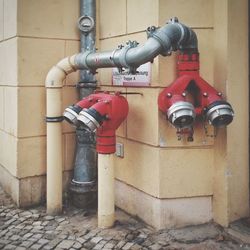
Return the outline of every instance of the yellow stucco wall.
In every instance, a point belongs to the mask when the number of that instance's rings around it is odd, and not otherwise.
[[[194,197],[209,197],[208,201],[213,207],[213,218],[224,226],[230,221],[248,215],[248,178],[248,94],[247,1],[217,0],[98,0],[98,51],[112,50],[129,40],[136,40],[141,43],[147,41],[145,30],[150,25],[161,26],[172,16],[177,16],[181,22],[193,28],[198,36],[202,77],[223,92],[236,111],[234,122],[226,129],[219,130],[216,138],[206,137],[202,124],[196,123],[195,128],[194,142],[178,141],[174,129],[166,120],[164,115],[158,110],[157,97],[161,90],[176,78],[176,53],[169,57],[157,56],[152,65],[152,78],[150,87],[140,88],[111,86],[111,69],[100,69],[97,77],[102,90],[121,90],[125,92],[139,92],[144,95],[127,95],[130,111],[127,119],[117,131],[117,141],[124,144],[124,158],[115,157],[116,173],[117,180],[148,195],[162,200],[175,199],[190,199],[190,203]],[[0,150],[0,170],[0,180],[18,204],[31,204],[39,201],[44,191],[36,197],[37,190],[45,189],[44,181],[46,170],[46,152],[45,95],[44,80],[49,69],[63,57],[79,52],[79,36],[76,24],[79,13],[79,2],[75,0],[0,0]],[[63,127],[64,155],[63,153],[64,171],[72,170],[74,149],[74,129],[64,122]],[[77,100],[77,93],[73,85],[77,82],[78,72],[67,76],[63,92],[63,108]],[[43,181],[38,182],[33,195],[23,196],[24,191],[32,187],[39,176],[43,176]],[[8,178],[13,181],[7,183]]]
[[[127,95],[130,110],[127,120],[123,126],[123,132],[119,140],[124,143],[125,157],[121,160],[116,158],[116,175],[118,179],[156,197],[162,198],[185,197],[212,195],[213,152],[212,147],[214,142],[213,138],[206,137],[200,123],[195,130],[195,139],[193,143],[177,141],[175,129],[166,122],[165,116],[158,111],[157,98],[163,87],[169,85],[176,77],[176,55],[169,57],[158,56],[152,65],[152,79],[150,88],[136,88],[128,87],[123,89],[128,92],[134,91],[142,93],[143,96]],[[173,16],[178,16],[180,21],[193,28],[197,32],[201,62],[201,75],[213,84],[213,1],[192,1],[188,4],[184,1],[157,1],[153,0],[143,1],[125,1],[105,0],[100,2],[100,50],[111,50],[129,40],[136,40],[142,44],[147,39],[145,31],[147,27],[152,25],[160,26]],[[111,84],[111,69],[99,70],[98,78],[101,85],[106,87]],[[205,15],[201,13],[202,8],[207,10]],[[111,6],[114,11],[109,12]]]
[[[44,85],[46,75],[50,68],[62,58],[75,53],[79,51],[79,36],[76,21],[79,16],[79,1],[55,0],[38,1],[26,0],[0,0],[0,7],[0,105],[0,164],[3,172],[1,180],[17,203],[21,205],[30,205],[45,199],[41,196],[45,193],[46,155],[45,90]],[[64,154],[63,159],[65,171],[72,169],[74,149],[74,131],[68,124],[63,125]],[[73,86],[78,78],[78,73],[67,76],[63,93],[63,108],[77,100],[77,92]],[[34,176],[43,176],[32,184]],[[24,194],[28,192],[33,193],[33,197]],[[13,180],[9,183],[7,176]]]

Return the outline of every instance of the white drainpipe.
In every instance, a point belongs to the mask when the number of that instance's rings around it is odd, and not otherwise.
[[[108,228],[113,226],[115,219],[115,214],[114,207],[115,209],[114,180],[115,178],[114,173],[114,169],[113,154],[98,154],[98,227],[101,228]]]
[[[75,55],[68,57],[63,59],[48,72],[46,79],[45,86],[46,84],[47,114],[46,118],[47,124],[47,213],[52,214],[59,214],[62,210],[62,173],[63,169],[62,152],[62,127],[61,123],[62,119],[62,91],[63,83],[67,74],[77,70],[77,67],[75,63]]]

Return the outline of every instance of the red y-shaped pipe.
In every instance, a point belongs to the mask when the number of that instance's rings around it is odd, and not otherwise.
[[[169,120],[176,128],[183,128],[192,126],[196,116],[204,115],[211,124],[215,126],[224,126],[230,124],[233,118],[233,111],[230,104],[223,100],[222,94],[210,85],[203,79],[199,76],[199,56],[198,52],[192,52],[184,51],[178,58],[177,68],[179,77],[169,86],[164,89],[160,94],[158,100],[158,104],[159,108],[162,112],[166,112]]]

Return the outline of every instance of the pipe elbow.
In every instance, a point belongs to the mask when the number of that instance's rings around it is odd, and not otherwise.
[[[182,39],[184,40],[180,42],[179,46],[179,50],[183,51],[186,50],[193,50],[197,52],[198,50],[198,41],[196,33],[190,28],[189,28],[185,26],[186,28],[186,32],[185,30],[186,36],[185,34],[185,39]]]
[[[77,64],[75,63],[75,59],[76,55],[75,55],[64,58],[60,61],[54,66],[51,68],[46,77],[45,84],[46,87],[49,88],[59,88],[63,86],[63,82],[66,76],[67,75],[77,70],[78,68]]]
[[[155,30],[148,29],[148,33],[149,37],[153,37],[155,39],[160,43],[162,48],[161,53],[162,55],[167,56],[165,55],[170,55],[172,51],[190,49],[197,50],[198,46],[198,42],[197,37],[194,31],[190,28],[181,23],[179,23],[177,18],[172,18],[166,25],[158,29],[153,29]]]

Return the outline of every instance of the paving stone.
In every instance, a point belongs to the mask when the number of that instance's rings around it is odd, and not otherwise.
[[[32,226],[28,225],[27,226],[26,225],[24,229],[27,230],[31,230],[32,228]]]
[[[75,240],[76,238],[76,236],[74,235],[70,235],[66,238],[69,240]]]
[[[44,233],[43,230],[41,230],[33,228],[33,229],[30,230],[31,233],[38,234],[43,234]]]
[[[0,239],[0,244],[5,245],[9,244],[10,241],[5,239]]]
[[[123,250],[127,250],[131,248],[131,247],[135,244],[131,242],[127,242],[122,248]]]
[[[39,225],[39,227],[42,223],[42,221],[36,221],[31,224],[34,226]]]
[[[208,239],[213,239],[217,237],[221,232],[220,231],[217,227],[212,224],[205,224],[207,225],[202,225],[186,227],[182,229],[170,230],[169,233],[176,241],[184,243],[196,243],[201,242]]]
[[[16,248],[16,246],[12,244],[8,244],[2,249],[7,250],[12,250]]]
[[[78,243],[80,242],[76,242],[73,244],[73,248],[78,250],[79,249],[82,247],[82,244]]]
[[[107,241],[103,240],[101,241],[96,245],[95,245],[93,249],[96,250],[104,249],[104,245],[108,244],[107,243]]]
[[[35,244],[31,246],[30,249],[35,250],[37,250],[42,249],[42,245],[38,244]]]
[[[38,241],[38,238],[36,238],[32,236],[33,237],[28,238],[28,241],[30,241],[34,243]]]
[[[162,246],[158,244],[154,244],[150,246],[149,249],[154,250],[158,250],[162,249]]]
[[[73,240],[64,240],[56,247],[64,249],[68,249],[73,246],[74,242]]]
[[[67,239],[68,235],[69,234],[61,234],[60,233],[59,238],[63,240],[63,239]]]
[[[95,244],[89,241],[89,242],[84,243],[84,245],[83,246],[88,249],[94,249],[92,248],[96,245]]]
[[[25,217],[30,216],[33,214],[29,211],[23,211],[25,212],[21,212],[20,215],[20,216]]]
[[[100,237],[94,237],[91,239],[91,243],[92,242],[96,244],[102,240],[104,238]]]
[[[20,246],[27,248],[28,248],[33,244],[35,244],[31,241],[26,241],[26,240],[22,242]]]
[[[143,247],[137,244],[133,245],[130,249],[131,250],[139,250],[143,248]]]
[[[49,250],[54,249],[54,247],[49,245],[46,245],[44,246],[43,247],[44,250]]]
[[[116,246],[116,249],[121,249],[126,243],[126,242],[122,240],[121,242],[120,240]]]
[[[49,233],[45,233],[43,236],[43,238],[48,240],[52,240],[56,238],[56,234],[52,233],[47,234]]]
[[[49,241],[49,240],[42,238],[40,239],[39,239],[37,243],[43,245],[47,244]]]
[[[24,225],[20,224],[15,227],[15,228],[20,229],[22,229],[26,226]]]
[[[50,241],[47,246],[52,246],[50,247],[54,248],[63,240],[59,239],[55,239],[51,241]]]
[[[31,216],[34,220],[38,220],[40,217],[40,215],[38,214],[32,214],[32,216]]]
[[[79,238],[81,237],[77,238],[76,237],[76,241],[80,242],[82,244],[86,242],[87,240],[83,238]]]
[[[15,241],[21,238],[20,237],[19,235],[14,235],[11,237],[10,238],[11,241]]]
[[[53,216],[48,215],[44,217],[44,221],[45,220],[49,221],[54,220],[54,216]]]
[[[27,239],[33,235],[33,233],[25,233],[27,234],[23,235],[23,238],[26,239]]]
[[[113,248],[115,245],[113,243],[109,242],[106,244],[105,244],[104,248],[107,249],[113,249]]]
[[[34,233],[33,238],[39,239],[42,238],[43,234],[39,234],[41,233],[37,234],[35,234]]]
[[[69,221],[65,220],[61,222],[60,223],[61,227],[63,225],[65,225],[69,224]]]
[[[42,222],[41,223],[42,226],[47,226],[49,223],[49,221],[44,221]]]
[[[10,225],[11,224],[15,221],[17,220],[14,218],[11,219],[5,222],[6,225]]]

